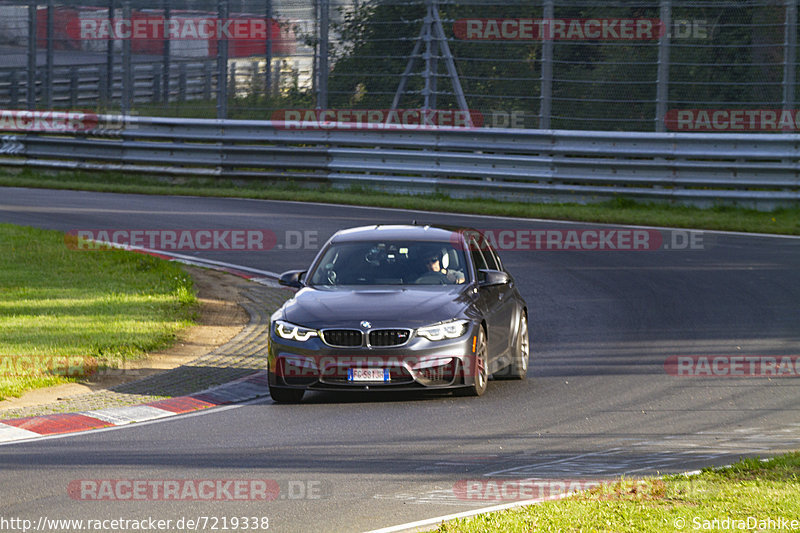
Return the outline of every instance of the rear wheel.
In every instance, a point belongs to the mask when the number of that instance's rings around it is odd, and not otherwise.
[[[502,379],[510,379],[521,380],[526,378],[529,361],[530,348],[527,318],[523,313],[520,317],[517,340],[516,340],[512,356],[512,361],[510,365],[494,373],[495,378]]]
[[[305,390],[301,389],[278,388],[270,386],[269,389],[271,398],[277,403],[299,403],[304,395]]]
[[[484,329],[481,327],[478,334],[476,342],[476,351],[474,359],[473,383],[469,386],[463,389],[458,389],[458,394],[464,396],[480,396],[485,392],[488,382],[488,368],[487,364],[488,348]]]

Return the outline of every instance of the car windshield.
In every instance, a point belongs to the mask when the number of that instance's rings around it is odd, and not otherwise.
[[[309,276],[310,284],[320,286],[357,285],[453,285],[465,283],[468,272],[463,251],[446,242],[406,241],[368,241],[366,242],[350,242],[331,245],[324,253],[313,272]]]

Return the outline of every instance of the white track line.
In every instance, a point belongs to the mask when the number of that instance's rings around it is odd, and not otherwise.
[[[497,505],[459,513],[451,514],[423,520],[383,528],[366,532],[367,533],[393,533],[411,530],[417,530],[424,527],[439,525],[442,522],[471,517],[481,514],[500,511],[514,508],[538,504],[548,501],[553,501],[565,498],[574,493],[571,492],[548,498],[527,500]]]
[[[464,518],[468,518],[483,514],[521,507],[540,504],[549,501],[556,501],[576,493],[574,492],[567,492],[550,498],[526,500],[497,505],[478,509],[426,519],[369,531],[364,533],[397,533],[407,531],[424,531],[420,528],[425,528],[449,521]],[[678,474],[688,477],[701,474],[702,470],[695,470]],[[723,465],[714,469],[724,469],[732,465]],[[768,462],[771,458],[762,458],[760,462]]]

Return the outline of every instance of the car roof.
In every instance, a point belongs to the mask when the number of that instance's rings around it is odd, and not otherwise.
[[[352,242],[370,240],[412,240],[438,242],[448,242],[455,243],[454,234],[464,231],[475,231],[468,228],[445,226],[419,225],[371,225],[340,230],[332,237],[331,242]]]

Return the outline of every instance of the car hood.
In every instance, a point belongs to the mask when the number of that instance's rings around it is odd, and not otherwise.
[[[372,328],[406,327],[414,328],[454,318],[466,318],[470,300],[467,286],[454,286],[369,288],[326,288],[306,287],[299,291],[294,298],[286,303],[283,309],[284,320],[300,325],[316,329],[327,328],[359,328],[362,321],[369,321]]]

